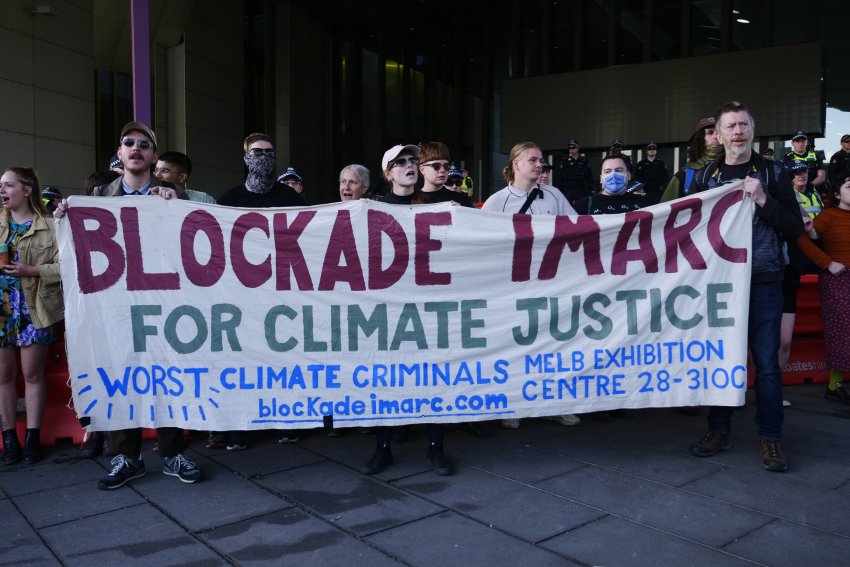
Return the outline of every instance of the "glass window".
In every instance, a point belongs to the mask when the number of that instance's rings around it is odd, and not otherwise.
[[[680,57],[681,47],[682,28],[681,21],[682,15],[681,0],[655,0],[653,4],[651,41],[651,59],[654,61],[671,59]]]
[[[581,69],[601,68],[607,66],[608,48],[608,0],[589,0],[582,3],[582,24]]]
[[[643,0],[619,0],[618,5],[616,48],[614,64],[620,64],[639,63],[643,61],[643,24],[644,17]]]
[[[808,32],[811,23],[809,19],[817,17],[816,8],[805,5],[796,0],[774,0],[773,5],[773,22],[772,37],[773,45],[780,45],[804,42],[814,38],[809,38]]]
[[[550,5],[549,30],[549,64],[551,73],[569,72],[574,70],[575,4],[571,2],[557,2]]]
[[[765,36],[762,32],[763,27],[769,23],[765,21],[764,12],[759,12],[759,7],[761,3],[756,0],[734,0],[731,19],[733,48],[741,50],[766,47],[761,39]]]
[[[696,0],[691,3],[691,55],[697,56],[718,53],[720,49],[721,37],[721,0]]]

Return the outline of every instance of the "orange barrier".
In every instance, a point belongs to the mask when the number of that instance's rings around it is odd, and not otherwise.
[[[69,376],[64,338],[64,327],[60,324],[58,340],[50,346],[45,367],[45,374],[47,385],[47,400],[40,433],[40,440],[43,446],[55,446],[58,440],[69,440],[77,446],[82,443],[85,431],[78,421],[75,411],[68,407],[71,397],[71,391],[68,384]],[[19,361],[16,387],[19,400],[19,410],[16,421],[16,427],[19,439],[23,441],[26,430],[26,416],[22,405],[25,393],[25,384]],[[143,432],[143,439],[155,439],[155,430],[146,428]]]

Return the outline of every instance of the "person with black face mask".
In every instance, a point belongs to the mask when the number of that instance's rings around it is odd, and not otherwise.
[[[244,158],[248,171],[244,184],[228,190],[217,202],[221,205],[238,207],[259,208],[305,206],[306,203],[301,195],[288,185],[276,181],[275,168],[276,155],[271,137],[263,133],[254,133],[247,136],[243,144]],[[210,431],[207,448],[218,448],[225,447],[229,450],[241,450],[247,448],[247,432],[243,431],[218,432]],[[285,442],[298,441],[297,436],[284,435]]]
[[[275,163],[276,157],[273,143],[271,137],[263,133],[254,133],[247,136],[243,144],[244,152],[244,160],[248,170],[244,184],[228,190],[218,201],[219,205],[258,208],[301,206],[306,204],[302,197],[288,185],[276,182],[275,175]]]

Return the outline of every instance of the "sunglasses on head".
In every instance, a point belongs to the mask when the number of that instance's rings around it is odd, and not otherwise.
[[[438,172],[444,170],[448,171],[451,167],[449,163],[435,162],[428,163],[422,164],[423,166],[432,168]]]
[[[411,156],[411,157],[400,158],[396,159],[391,162],[391,167],[403,167],[409,164],[413,165],[417,165],[419,163],[419,159],[416,157]]]
[[[138,139],[131,137],[126,137],[121,140],[121,144],[126,147],[132,147],[135,145],[142,149],[148,149],[152,147],[152,143],[146,140]]]

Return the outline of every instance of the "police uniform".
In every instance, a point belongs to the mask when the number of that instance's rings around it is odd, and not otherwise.
[[[589,162],[585,155],[581,154],[576,159],[569,155],[565,156],[559,163],[558,168],[558,187],[567,199],[572,203],[579,199],[590,195],[592,184],[592,176]]]

